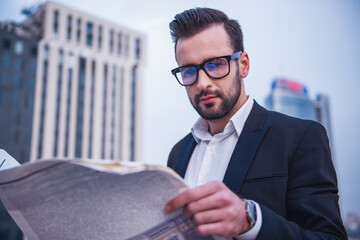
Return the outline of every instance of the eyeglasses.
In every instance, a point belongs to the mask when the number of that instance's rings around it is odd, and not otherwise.
[[[205,73],[210,77],[214,79],[219,79],[227,76],[230,72],[230,60],[240,58],[242,53],[243,52],[239,51],[231,55],[223,56],[210,59],[198,65],[194,64],[191,64],[179,67],[172,70],[171,71],[179,83],[183,86],[188,86],[193,85],[197,81],[200,69],[204,70]]]

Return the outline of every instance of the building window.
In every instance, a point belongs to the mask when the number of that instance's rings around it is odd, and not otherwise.
[[[21,41],[17,41],[19,40],[15,41],[14,48],[14,50],[15,54],[20,55],[23,53],[23,42]]]
[[[139,38],[137,38],[135,42],[135,55],[137,60],[140,59],[141,47],[141,43]]]
[[[72,16],[69,15],[67,18],[67,40],[71,40],[72,28]]]
[[[58,156],[59,134],[59,128],[60,114],[61,94],[62,79],[63,65],[63,50],[60,49],[59,51],[58,58],[58,69],[57,88],[57,100],[56,105],[55,132],[54,152],[53,153],[54,156]]]
[[[23,98],[23,104],[24,108],[29,108],[30,101],[29,96],[30,95],[24,95]]]
[[[83,140],[82,136],[83,124],[84,116],[83,118],[84,110],[84,103],[85,83],[86,62],[85,58],[80,57],[79,62],[79,75],[78,96],[78,102],[77,104],[78,108],[77,115],[76,142],[75,157],[81,157],[82,145]]]
[[[4,68],[8,68],[10,64],[10,56],[8,52],[3,52],[2,55],[2,67]]]
[[[111,144],[110,155],[110,159],[114,159],[114,138],[115,120],[115,113],[116,95],[116,67],[114,64],[113,69],[112,80],[112,84],[111,103]]]
[[[106,143],[105,145],[106,139],[106,124],[107,106],[107,88],[108,68],[106,64],[104,66],[104,71],[103,94],[103,104],[102,123],[102,157],[104,160],[105,156],[105,149]]]
[[[31,78],[29,82],[29,86],[28,86],[30,91],[34,91],[35,87],[35,77],[33,78]]]
[[[21,124],[21,115],[18,111],[16,114],[16,124],[19,125]]]
[[[102,47],[102,28],[100,25],[98,28],[98,49],[101,49]]]
[[[66,106],[67,104],[66,111],[66,117],[65,136],[65,156],[69,157],[69,137],[70,121],[70,117],[71,101],[72,83],[72,78],[73,72],[72,68],[70,68],[68,69],[67,88],[67,97]]]
[[[58,61],[58,65],[61,66],[63,65],[63,50],[61,49],[59,50]]]
[[[135,135],[136,131],[135,127],[136,123],[136,86],[137,70],[137,66],[135,66],[132,68],[131,79],[131,120],[130,139],[130,161],[135,161]]]
[[[46,100],[47,79],[48,67],[49,62],[48,64],[49,47],[45,45],[43,59],[43,64],[42,83],[42,87],[41,102],[40,121],[39,137],[38,146],[38,158],[41,158],[42,154],[43,146],[44,123],[45,112]]]
[[[5,50],[9,50],[11,46],[11,43],[9,39],[4,39],[3,42],[3,49]]]
[[[1,79],[0,83],[2,83],[0,85],[2,86],[6,86],[7,84],[7,72],[3,71],[1,71]],[[3,93],[6,91],[2,92]]]
[[[129,37],[127,34],[125,37],[125,56],[128,57],[129,55]]]
[[[47,46],[46,45],[43,56],[43,61],[46,62],[48,61],[49,54],[49,50]]]
[[[36,57],[37,55],[37,46],[33,46],[33,48],[32,46],[30,51],[32,52],[30,52],[31,56],[32,56]]]
[[[92,46],[93,38],[93,24],[89,22],[88,21],[87,26],[86,42],[86,43],[88,46]]]
[[[114,52],[113,51],[114,43],[114,31],[112,30],[111,29],[110,34],[109,49],[110,53]]]
[[[20,76],[17,74],[15,74],[13,78],[13,86],[14,90],[17,89],[19,89],[20,85]]]
[[[81,39],[81,19],[78,19],[77,22],[77,28],[76,37],[76,41],[79,43]]]
[[[14,142],[15,144],[19,144],[20,140],[20,134],[18,130],[16,130],[15,133],[15,137]]]
[[[120,33],[118,33],[118,44],[117,49],[118,55],[121,55],[122,49],[122,34]]]
[[[19,98],[18,94],[17,92],[13,92],[11,96],[11,102],[13,107],[16,108],[18,106]]]
[[[56,36],[58,35],[59,19],[59,12],[57,10],[54,12],[53,19],[53,35]]]
[[[33,75],[37,74],[36,73],[36,58],[31,58],[30,61],[30,73]]]
[[[11,111],[10,116],[10,121],[13,123],[17,122],[16,121],[17,116],[16,111]]]
[[[118,151],[120,159],[121,159],[122,155],[123,145],[123,118],[124,100],[124,69],[123,66],[120,70],[119,75],[119,82],[120,80],[118,87],[119,85],[118,93],[120,97],[119,102],[120,106],[119,107],[119,117],[120,115],[119,122],[119,143],[118,148],[119,146],[119,151]]]
[[[92,61],[91,72],[91,87],[90,106],[90,115],[89,134],[89,140],[88,157],[90,158],[92,157],[92,153],[93,129],[94,107],[94,103],[95,79],[96,74],[95,70],[96,66],[95,61]]]
[[[13,67],[15,71],[20,72],[21,70],[22,63],[21,58],[17,57],[14,59],[14,65]]]

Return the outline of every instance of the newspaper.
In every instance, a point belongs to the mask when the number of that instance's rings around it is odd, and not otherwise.
[[[214,236],[200,237],[195,235],[193,226],[190,221],[184,218],[181,210],[171,214],[164,213],[163,208],[168,201],[187,188],[183,180],[174,172],[170,169],[162,166],[140,165],[128,165],[109,161],[105,163],[91,160],[73,159],[54,159],[37,161],[19,166],[14,159],[4,151],[0,150],[0,178],[0,197],[7,210],[23,232],[28,240],[42,240],[46,239],[59,240],[99,240],[120,239],[143,240],[215,240]]]

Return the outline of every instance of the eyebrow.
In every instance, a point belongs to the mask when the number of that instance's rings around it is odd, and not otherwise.
[[[191,63],[179,66],[180,67],[184,67],[192,65],[199,65],[210,60],[215,59],[221,57],[229,56],[233,54],[231,53],[232,54],[222,55],[214,57],[207,58],[207,59],[202,61],[202,62],[198,64],[194,63]]]

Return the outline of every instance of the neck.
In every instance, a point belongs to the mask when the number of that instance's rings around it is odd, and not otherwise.
[[[213,136],[216,134],[223,132],[225,127],[233,115],[244,105],[248,98],[249,97],[242,93],[239,99],[238,104],[234,106],[234,107],[227,115],[222,118],[214,120],[205,120],[208,122],[209,126],[209,133]]]

